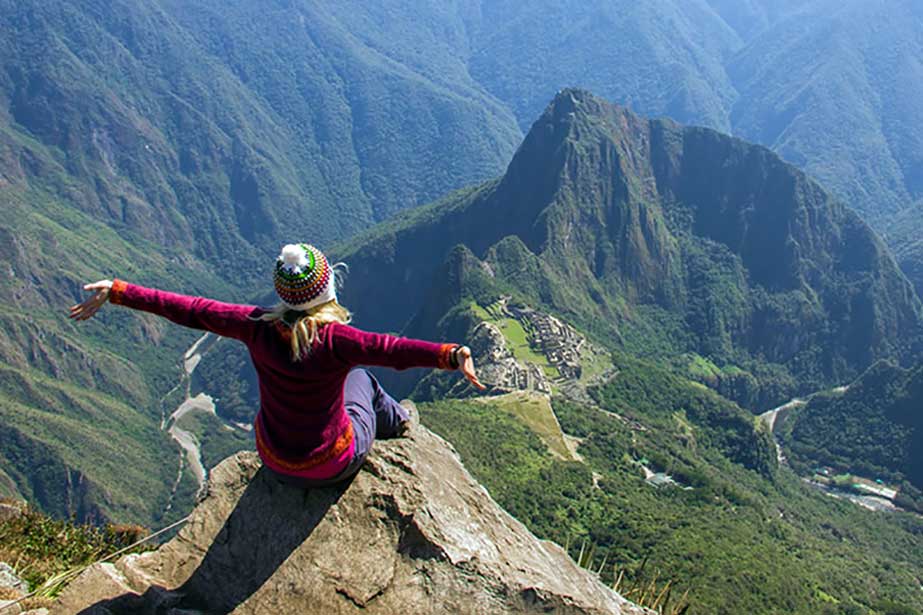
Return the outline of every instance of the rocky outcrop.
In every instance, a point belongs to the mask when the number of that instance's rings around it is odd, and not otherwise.
[[[193,611],[247,613],[501,613],[638,614],[648,612],[628,602],[600,582],[595,575],[577,566],[559,545],[540,540],[499,507],[463,467],[450,445],[424,428],[416,425],[405,439],[376,442],[376,450],[354,480],[340,486],[304,490],[281,484],[262,466],[254,453],[238,453],[213,469],[206,494],[179,535],[155,552],[124,557],[113,566],[99,565],[85,572],[60,596],[58,611],[92,613],[175,613]]]

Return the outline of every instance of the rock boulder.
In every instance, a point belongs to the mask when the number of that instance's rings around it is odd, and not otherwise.
[[[287,614],[420,613],[496,613],[639,614],[649,612],[624,600],[589,572],[577,566],[560,546],[537,538],[503,510],[465,470],[450,444],[419,425],[406,438],[376,442],[374,453],[353,480],[340,486],[305,490],[283,485],[262,467],[255,453],[239,453],[214,468],[204,496],[180,534],[154,552],[124,557],[110,570],[90,569],[59,598],[61,612],[106,613],[181,613],[190,611]],[[105,580],[112,594],[101,600],[92,578]]]

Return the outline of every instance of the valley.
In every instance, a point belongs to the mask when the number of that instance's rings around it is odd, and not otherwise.
[[[249,430],[235,424],[228,424],[217,415],[213,397],[203,392],[192,395],[192,377],[199,363],[216,341],[215,336],[205,332],[182,354],[182,368],[179,381],[160,402],[162,410],[167,404],[179,402],[174,411],[168,415],[163,411],[161,426],[177,444],[180,449],[177,477],[164,513],[169,512],[175,505],[174,500],[185,472],[191,472],[196,485],[195,498],[199,496],[206,485],[209,469],[203,461],[202,438],[207,434],[212,439],[228,439],[227,433],[235,434],[227,453],[249,448]],[[193,417],[197,414],[204,415],[206,421],[202,423],[201,417]]]
[[[846,500],[873,511],[888,512],[906,511],[894,503],[899,491],[899,487],[886,485],[880,478],[874,479],[848,474],[840,474],[834,467],[813,468],[811,476],[801,476],[806,484],[830,496]],[[794,399],[774,409],[768,411],[758,416],[763,427],[772,435],[779,465],[787,465],[787,459],[775,432],[777,424],[782,426],[792,412],[807,405],[812,397],[822,394],[843,395],[849,390],[849,386],[845,385],[802,398]]]
[[[572,554],[607,579],[668,580],[691,596],[690,613],[923,614],[923,303],[923,217],[922,12],[916,3],[755,0],[417,3],[200,1],[119,3],[0,1],[0,470],[0,495],[22,498],[56,518],[163,526],[187,513],[217,462],[254,444],[250,424],[258,404],[255,374],[241,345],[183,330],[147,315],[106,308],[93,321],[76,325],[63,316],[86,282],[113,277],[234,302],[266,298],[273,259],[284,242],[308,240],[351,267],[340,297],[363,329],[470,344],[489,394],[481,396],[454,373],[384,373],[389,391],[419,400],[423,422],[450,440],[493,497],[543,539],[588,547]]]

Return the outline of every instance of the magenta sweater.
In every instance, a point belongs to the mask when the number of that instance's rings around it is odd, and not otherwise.
[[[237,339],[246,344],[259,379],[260,408],[254,424],[258,450],[264,463],[279,472],[321,478],[328,467],[332,472],[343,465],[344,456],[354,448],[352,426],[343,406],[343,385],[349,371],[358,365],[383,366],[399,369],[422,367],[450,369],[449,356],[456,344],[440,344],[362,331],[351,326],[334,323],[322,327],[309,355],[299,362],[292,361],[287,325],[254,319],[267,311],[255,306],[233,304],[152,289],[115,280],[110,293],[111,302],[163,316],[178,324]]]

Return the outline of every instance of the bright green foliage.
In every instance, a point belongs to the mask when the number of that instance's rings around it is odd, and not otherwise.
[[[564,440],[561,428],[557,420],[548,397],[542,394],[522,392],[516,392],[491,399],[491,406],[501,409],[514,415],[525,425],[542,440],[550,452],[563,459],[572,459],[572,456]]]
[[[615,360],[620,373],[607,385],[595,389],[592,394],[600,406],[630,418],[645,419],[657,418],[668,423],[671,418],[676,422],[671,431],[687,425],[686,419],[703,428],[708,441],[701,441],[702,435],[694,436],[689,429],[678,429],[685,434],[691,447],[699,445],[719,451],[727,458],[768,478],[772,477],[775,465],[771,444],[767,434],[754,433],[754,421],[751,415],[714,392],[639,360],[620,356]],[[678,420],[677,413],[681,414],[682,420]]]
[[[556,397],[552,405],[565,432],[583,438],[579,451],[587,463],[565,462],[550,455],[537,436],[513,416],[492,406],[489,400],[439,402],[420,405],[423,422],[453,442],[465,464],[499,502],[537,534],[570,545],[575,558],[582,543],[595,545],[591,566],[598,568],[605,558],[604,579],[611,581],[612,564],[627,575],[650,579],[654,573],[675,583],[674,593],[690,590],[691,613],[846,613],[886,613],[889,604],[901,604],[912,613],[923,612],[923,602],[916,579],[923,562],[923,522],[911,516],[876,514],[811,491],[787,469],[774,469],[771,444],[747,413],[711,392],[646,363],[616,357],[621,371],[610,384],[593,392],[602,409]],[[640,464],[670,473],[681,485],[657,488],[645,483]],[[748,469],[729,455],[741,455],[740,461],[765,467],[761,472]],[[752,451],[760,451],[760,462],[752,459]]]

